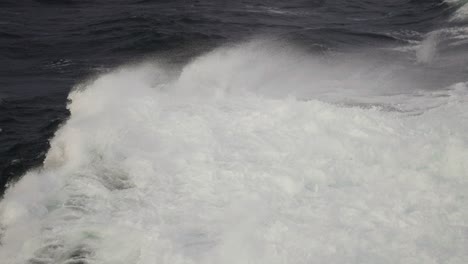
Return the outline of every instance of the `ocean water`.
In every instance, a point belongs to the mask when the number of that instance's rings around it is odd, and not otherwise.
[[[5,2],[0,5],[0,54],[5,66],[0,68],[0,151],[1,179],[6,185],[0,205],[0,264],[219,263],[432,263],[467,264],[468,260],[468,14],[465,1],[252,1],[233,3],[222,1],[121,1],[55,1]]]

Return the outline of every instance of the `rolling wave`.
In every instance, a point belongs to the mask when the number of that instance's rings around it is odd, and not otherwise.
[[[8,190],[0,205],[1,240],[0,259],[8,264],[89,263],[457,263],[467,263],[466,241],[468,212],[466,191],[468,187],[468,89],[465,83],[452,84],[444,89],[428,90],[409,73],[405,76],[400,66],[345,55],[334,58],[309,55],[290,45],[256,41],[216,49],[195,59],[179,68],[151,61],[140,65],[125,66],[81,84],[69,95],[71,117],[55,134],[43,167],[29,172]]]

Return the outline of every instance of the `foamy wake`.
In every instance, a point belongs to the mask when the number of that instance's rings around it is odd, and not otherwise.
[[[89,263],[129,264],[178,263],[437,263],[468,264],[468,105],[466,84],[457,84],[442,93],[421,92],[417,95],[382,95],[401,85],[389,72],[361,62],[328,63],[287,49],[274,49],[262,44],[245,44],[214,51],[193,61],[178,72],[161,65],[149,64],[122,68],[81,86],[71,94],[71,117],[54,137],[43,168],[31,171],[9,189],[0,205],[1,238],[0,259],[4,264]],[[364,100],[366,108],[357,102],[349,104],[341,99],[353,94]],[[406,110],[418,106],[431,106],[415,112]]]

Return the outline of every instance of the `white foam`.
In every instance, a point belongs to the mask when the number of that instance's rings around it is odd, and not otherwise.
[[[453,5],[457,5],[458,8],[454,14],[451,18],[451,21],[462,22],[462,21],[466,21],[468,18],[468,4],[466,0],[446,0],[443,2]]]
[[[421,92],[418,97],[405,95],[382,96],[402,83],[390,71],[357,61],[328,62],[285,48],[250,43],[214,51],[193,61],[176,75],[161,65],[149,64],[122,68],[83,85],[70,95],[71,119],[55,134],[43,169],[29,172],[7,192],[0,205],[0,221],[3,226],[0,251],[2,263],[124,263],[459,263],[467,263],[468,206],[466,192],[468,185],[468,108],[466,84],[459,84],[440,94]],[[418,115],[387,111],[379,107],[364,108],[339,106],[345,95],[354,95],[366,102],[378,100],[408,108],[431,101],[433,109],[421,110]],[[332,98],[338,105],[326,103],[313,98]]]
[[[429,33],[421,43],[419,47],[416,52],[417,61],[420,63],[431,63],[437,54],[437,48],[439,40],[439,35],[442,34],[438,31],[434,31],[430,33]]]

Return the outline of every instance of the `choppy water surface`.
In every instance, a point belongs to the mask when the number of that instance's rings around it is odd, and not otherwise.
[[[468,263],[468,78],[468,8],[463,1],[262,1],[59,1],[3,1],[0,5],[0,136],[0,181],[9,185],[0,204],[0,258],[3,263],[54,264],[139,263]]]

